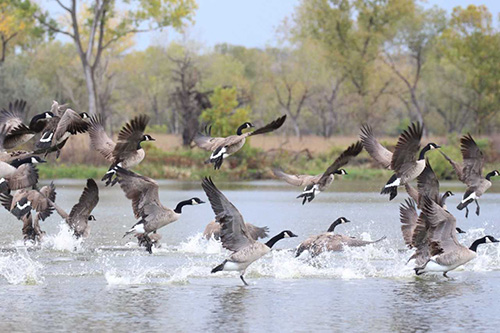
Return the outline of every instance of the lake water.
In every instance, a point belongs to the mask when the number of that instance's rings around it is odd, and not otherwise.
[[[90,237],[82,242],[74,240],[56,213],[41,224],[47,235],[40,247],[27,249],[21,240],[21,223],[1,208],[2,231],[0,238],[0,331],[89,331],[96,332],[125,331],[303,331],[476,331],[497,330],[500,324],[500,248],[497,244],[480,246],[478,258],[450,274],[451,280],[438,275],[415,276],[411,266],[404,265],[412,252],[405,248],[400,232],[399,205],[407,195],[403,192],[392,202],[378,194],[380,183],[340,181],[304,207],[295,197],[301,189],[273,181],[223,184],[214,180],[250,223],[269,226],[271,236],[288,228],[300,236],[278,242],[275,250],[249,267],[245,278],[250,286],[243,286],[237,273],[225,272],[210,275],[210,270],[229,254],[217,241],[205,241],[201,235],[206,224],[214,218],[209,204],[185,207],[181,219],[159,231],[163,236],[160,247],[151,255],[136,246],[133,238],[121,238],[135,222],[130,204],[117,185],[110,189],[102,187]],[[468,220],[455,207],[464,189],[459,183],[446,183],[442,187],[456,192],[447,205],[467,234],[459,235],[460,241],[468,247],[475,238],[488,234],[500,237],[499,183],[481,199],[481,217],[474,215],[474,205]],[[314,259],[294,258],[293,250],[305,237],[325,231],[333,220],[343,215],[353,222],[337,227],[336,233],[376,240],[385,235],[387,240],[362,248],[352,248],[340,253],[325,253]],[[198,182],[166,182],[161,182],[161,200],[167,207],[174,207],[177,202],[195,196],[208,201]],[[58,204],[69,211],[80,195],[85,181],[56,181]]]

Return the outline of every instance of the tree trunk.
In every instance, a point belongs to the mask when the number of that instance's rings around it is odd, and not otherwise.
[[[86,63],[82,61],[84,69],[85,78],[88,95],[88,113],[91,115],[100,114],[98,106],[96,90],[96,84],[95,80],[91,66]]]

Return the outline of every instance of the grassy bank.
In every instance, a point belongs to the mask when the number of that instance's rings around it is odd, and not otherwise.
[[[272,167],[282,167],[287,173],[316,174],[322,173],[347,146],[350,143],[354,142],[355,138],[344,138],[335,144],[329,139],[329,150],[324,147],[319,151],[305,148],[300,150],[280,149],[271,148],[266,150],[252,145],[246,145],[241,151],[227,159],[220,170],[216,172],[219,179],[232,180],[242,180],[273,179]],[[147,157],[134,171],[156,179],[171,179],[192,180],[215,174],[212,166],[203,163],[210,156],[208,152],[195,148],[184,148],[179,146],[171,145],[166,149],[165,144],[146,144]],[[72,138],[73,142],[65,148],[59,160],[49,157],[47,164],[39,165],[41,179],[70,178],[91,178],[100,179],[106,171],[108,166],[100,155],[89,150],[87,139],[83,136],[79,138]],[[389,179],[391,172],[378,167],[364,150],[354,161],[345,167],[348,173],[345,179],[368,180]],[[451,167],[438,151],[431,151],[428,156],[435,171],[440,179],[457,179]],[[486,139],[476,140],[487,157],[485,172],[498,168],[500,157],[490,140]],[[458,145],[443,146],[443,151],[457,161],[461,161],[461,155]],[[395,142],[394,140],[384,143],[391,149]],[[271,137],[270,141],[276,141],[276,137]],[[444,142],[436,138],[436,142]]]

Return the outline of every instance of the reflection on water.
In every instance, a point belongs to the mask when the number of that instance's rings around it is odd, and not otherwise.
[[[381,184],[339,182],[328,192],[323,193],[310,204],[303,206],[295,198],[297,189],[277,182],[221,184],[223,189],[249,222],[269,226],[271,236],[286,228],[294,231],[299,237],[280,242],[274,251],[249,267],[247,274],[248,287],[244,286],[236,273],[220,272],[212,275],[209,271],[229,254],[217,242],[204,240],[201,233],[214,214],[208,204],[187,208],[180,220],[162,229],[162,245],[152,256],[136,246],[132,239],[122,239],[123,232],[136,222],[130,204],[119,188],[101,189],[101,201],[95,211],[97,221],[92,223],[92,235],[83,242],[73,240],[64,230],[64,224],[56,218],[47,219],[41,227],[47,231],[47,241],[41,246],[30,248],[21,243],[21,224],[3,211],[0,216],[3,220],[0,243],[0,331],[69,331],[80,330],[103,331],[258,331],[267,330],[290,331],[401,331],[484,330],[499,324],[498,309],[500,270],[500,247],[495,244],[479,248],[479,257],[462,269],[450,273],[451,280],[435,274],[416,278],[411,267],[405,263],[412,253],[405,248],[400,233],[398,203],[405,199],[403,194],[392,202],[374,192]],[[387,240],[367,247],[347,249],[344,253],[325,253],[313,259],[295,258],[292,249],[308,236],[322,232],[339,216],[346,216],[353,222],[340,226],[336,232],[372,240],[387,235]],[[466,245],[486,233],[500,236],[498,195],[492,192],[481,198],[481,217],[472,215],[466,220],[454,210],[460,226],[468,232],[458,238]],[[161,199],[169,208],[187,197],[204,196],[196,182],[161,182]],[[58,184],[58,201],[61,206],[68,209],[79,197],[83,183]],[[453,208],[461,198],[451,197],[449,207]],[[359,186],[361,192],[351,192]],[[451,188],[458,184],[444,184]]]

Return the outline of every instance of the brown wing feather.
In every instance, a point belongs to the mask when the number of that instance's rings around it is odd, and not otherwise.
[[[416,160],[416,155],[420,148],[420,142],[422,135],[423,131],[422,127],[420,123],[414,123],[409,126],[409,128],[402,133],[399,138],[392,157],[391,166],[392,170],[397,171],[401,170],[408,164],[413,164]]]
[[[319,183],[325,183],[328,179],[328,177],[343,166],[345,166],[350,160],[358,155],[362,151],[363,147],[361,141],[357,141],[357,142],[348,147],[327,169],[320,179]]]
[[[361,131],[360,138],[364,148],[368,152],[371,157],[385,168],[390,170],[393,153],[380,144],[376,139],[373,133],[371,126],[366,124],[362,126]]]
[[[113,161],[113,152],[115,148],[116,144],[112,140],[106,133],[103,124],[101,116],[92,116],[90,119],[90,124],[88,129],[90,140],[90,144],[92,148],[100,153],[106,159],[111,162]]]
[[[99,199],[99,192],[98,187],[96,183],[93,179],[87,179],[87,183],[79,199],[78,204],[74,205],[69,215],[69,219],[87,219],[91,213],[98,203]]]

